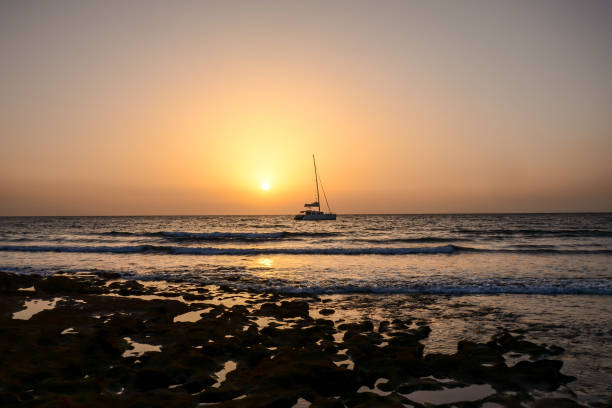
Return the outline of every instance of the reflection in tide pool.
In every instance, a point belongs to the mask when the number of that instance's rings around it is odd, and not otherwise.
[[[466,387],[446,388],[442,390],[423,390],[415,391],[409,394],[403,395],[410,400],[422,404],[429,404],[438,405],[480,400],[492,395],[495,394],[495,390],[488,384],[484,384],[480,385],[471,385]]]
[[[28,320],[34,315],[44,310],[48,310],[55,309],[56,303],[63,299],[58,297],[48,301],[40,299],[31,300],[24,303],[24,309],[13,314],[12,318],[20,320]]]

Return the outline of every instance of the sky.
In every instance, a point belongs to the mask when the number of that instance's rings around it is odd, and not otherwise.
[[[0,215],[292,214],[314,199],[313,153],[331,206],[337,213],[430,213],[612,211],[612,1],[521,1],[170,1],[4,1],[0,2]]]

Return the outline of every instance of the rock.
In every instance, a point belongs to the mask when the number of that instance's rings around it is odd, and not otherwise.
[[[382,396],[369,392],[360,393],[355,396],[351,398],[347,405],[356,408],[404,408],[404,406],[398,399],[391,396]]]
[[[551,360],[546,359],[533,362],[527,361],[521,361],[514,366],[510,368],[511,372],[516,379],[531,387],[549,391],[553,391],[563,384],[575,380],[575,378],[563,375],[560,372],[563,362],[559,360]]]
[[[469,361],[470,364],[484,364],[503,365],[505,362],[504,358],[500,351],[492,347],[488,344],[481,344],[463,340],[458,342],[458,356]]]
[[[504,353],[512,351],[523,354],[527,354],[532,357],[537,357],[545,354],[550,355],[556,355],[561,354],[564,350],[562,347],[554,346],[539,345],[529,341],[522,339],[522,336],[513,336],[505,331],[492,337],[492,339],[487,344],[498,349]]]
[[[136,281],[123,281],[121,282],[115,282],[111,283],[108,287],[112,289],[119,289],[119,294],[123,296],[136,295],[140,295],[144,294],[148,292],[144,286],[140,283]]]
[[[201,391],[206,387],[213,385],[216,381],[212,377],[208,376],[203,377],[200,376],[193,378],[189,381],[184,383],[182,386],[188,393],[192,394],[197,393]]]
[[[101,278],[105,280],[113,280],[120,279],[121,277],[121,275],[119,273],[103,271],[99,271],[94,273]]]
[[[134,380],[133,384],[136,389],[143,391],[147,391],[159,388],[166,388],[174,383],[168,375],[165,370],[159,369],[144,369],[135,373]]]
[[[370,321],[364,321],[358,324],[356,323],[345,323],[338,326],[338,330],[343,330],[350,331],[358,333],[363,332],[370,332],[374,330],[373,323]]]
[[[322,315],[327,316],[335,313],[335,310],[327,308],[323,308],[325,309],[321,309],[319,313]]]
[[[285,318],[292,318],[301,317],[305,318],[309,317],[309,306],[307,302],[303,301],[282,301],[280,307],[274,303],[266,303],[261,306],[257,314],[276,317],[280,319]]]
[[[41,277],[37,275],[19,275],[12,273],[4,272],[0,272],[0,292],[14,292],[21,288],[32,287]]]
[[[86,294],[93,293],[99,293],[100,289],[92,285],[91,282],[75,278],[71,278],[66,276],[50,276],[44,278],[37,282],[35,284],[36,289],[49,293],[82,293]]]
[[[584,408],[585,406],[578,403],[572,400],[564,398],[543,398],[533,402],[533,408],[547,408],[551,407],[558,408]]]
[[[314,398],[309,408],[344,408],[345,406],[341,400],[333,398],[327,398],[319,396]]]
[[[210,299],[210,296],[208,295],[196,294],[186,293],[188,294],[184,294],[183,297],[184,299],[189,301],[196,300],[205,300]]]
[[[378,332],[381,333],[385,332],[388,330],[390,323],[387,321],[381,321],[378,328]]]
[[[397,388],[397,392],[403,394],[408,394],[415,391],[422,390],[440,390],[444,389],[443,385],[434,379],[428,378],[421,379],[415,378],[405,382]]]
[[[214,388],[210,388],[199,394],[198,398],[200,402],[210,403],[213,402],[219,402],[233,399],[242,395],[241,391],[234,389],[225,389],[223,390]]]

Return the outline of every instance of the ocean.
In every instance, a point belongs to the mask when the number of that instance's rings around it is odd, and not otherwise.
[[[502,214],[498,215],[342,215],[333,222],[296,222],[289,216],[189,216],[167,217],[64,217],[0,218],[0,268],[7,271],[45,274],[59,272],[110,271],[141,279],[179,279],[262,290],[320,293],[517,294],[575,294],[612,295],[612,214]]]
[[[6,217],[0,218],[0,271],[22,274],[81,274],[113,271],[128,279],[169,282],[194,282],[259,292],[276,292],[319,297],[344,313],[345,318],[381,320],[401,316],[417,316],[430,322],[431,334],[425,342],[427,351],[453,353],[459,339],[485,340],[500,329],[523,332],[529,340],[564,347],[563,373],[578,378],[554,393],[588,404],[609,401],[612,394],[612,247],[612,213],[600,214],[485,214],[443,215],[339,215],[336,221],[311,222],[295,221],[289,216]],[[420,302],[407,304],[408,299],[418,298]]]

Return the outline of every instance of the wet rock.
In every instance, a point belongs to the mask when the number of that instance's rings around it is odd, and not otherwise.
[[[81,379],[77,380],[64,380],[55,378],[51,378],[44,381],[40,384],[39,389],[42,389],[48,392],[71,394],[88,391],[98,393],[101,391],[100,387],[94,382]]]
[[[349,392],[354,392],[358,387],[352,372],[338,367],[333,362],[330,356],[318,350],[296,349],[280,351],[274,359],[265,359],[250,370],[237,370],[232,377],[232,381],[237,384],[248,382],[253,392],[274,392],[274,390],[289,390],[305,392],[312,391],[324,396],[331,396]]]
[[[48,276],[34,283],[35,289],[50,293],[56,293],[60,292],[67,293],[82,293],[86,294],[93,293],[99,293],[101,292],[100,288],[93,286],[91,282],[75,278],[71,278],[66,276]]]
[[[566,376],[560,373],[563,362],[559,360],[551,360],[545,359],[533,362],[527,361],[522,361],[510,368],[513,377],[530,387],[541,389],[547,391],[554,391],[561,385],[574,380],[574,377]]]
[[[189,301],[198,300],[205,300],[210,299],[210,296],[208,295],[196,294],[186,293],[188,294],[184,294],[183,297],[184,299]]]
[[[313,398],[310,408],[344,408],[345,406],[343,402],[339,399],[331,398],[327,398],[319,396]]]
[[[321,309],[319,313],[322,315],[327,316],[335,313],[335,311],[334,309],[324,308],[325,309]]]
[[[0,404],[4,406],[17,406],[17,405],[20,401],[19,397],[16,393],[6,392],[0,392]]]
[[[257,314],[268,316],[273,316],[280,319],[285,318],[292,318],[301,317],[305,318],[309,317],[309,306],[307,302],[303,301],[282,301],[280,307],[274,303],[266,303],[261,306]]]
[[[562,347],[554,346],[539,345],[523,339],[520,335],[515,336],[505,331],[493,336],[491,340],[487,344],[490,346],[496,348],[504,353],[512,351],[523,354],[527,354],[532,357],[538,357],[542,355],[556,355],[561,354],[564,350]]]
[[[125,281],[123,282],[115,282],[109,285],[109,289],[110,288],[114,289],[119,288],[118,293],[123,296],[136,295],[142,295],[148,293],[148,291],[145,286],[140,283],[136,281]]]
[[[364,332],[369,332],[373,331],[374,327],[372,322],[370,321],[364,321],[360,323],[344,323],[338,326],[339,331],[340,330],[344,330],[353,332],[357,333]]]
[[[218,402],[231,400],[242,395],[242,392],[236,389],[223,389],[223,390],[212,388],[208,388],[198,396],[198,401],[207,403]]]
[[[178,293],[172,292],[161,292],[156,294],[159,296],[166,297],[172,298],[182,296]]]
[[[415,391],[422,390],[440,390],[444,389],[443,385],[437,381],[433,379],[429,378],[425,378],[421,379],[417,378],[418,379],[412,379],[405,382],[397,388],[397,392],[404,394],[408,394]]]
[[[391,324],[387,321],[381,321],[378,328],[378,332],[381,333],[386,332],[388,329],[390,325]]]
[[[21,288],[32,287],[41,278],[37,275],[19,275],[12,273],[4,272],[0,272],[0,292],[13,292],[17,291]]]
[[[147,391],[159,388],[167,388],[168,386],[173,384],[173,380],[169,377],[165,370],[161,369],[143,369],[136,372],[134,376],[134,380],[133,384],[136,389],[143,391]]]
[[[214,384],[215,380],[209,376],[204,377],[198,377],[192,378],[188,381],[183,384],[182,386],[188,393],[193,394],[197,393],[201,391],[205,388],[210,386]]]
[[[398,398],[391,396],[382,396],[368,392],[364,392],[366,393],[361,393],[354,396],[349,400],[347,405],[353,408],[405,408]]]
[[[558,408],[584,408],[585,406],[578,403],[569,399],[563,398],[543,398],[533,402],[533,408],[547,408],[551,407]]]
[[[483,344],[466,341],[460,341],[458,344],[458,357],[469,360],[471,364],[486,364],[501,365],[505,363],[504,357],[497,349],[492,347],[488,344]]]
[[[334,323],[332,320],[322,319],[316,319],[314,323],[319,326],[322,327],[332,328],[334,327]]]
[[[332,335],[337,333],[332,320],[309,318],[309,303],[290,296],[253,294],[249,307],[239,306],[229,307],[198,303],[187,304],[174,300],[150,300],[79,293],[87,290],[86,279],[58,276],[54,279],[32,278],[53,295],[42,294],[41,298],[63,297],[55,309],[41,312],[26,321],[10,319],[11,314],[22,306],[27,293],[17,292],[15,288],[31,286],[30,281],[0,274],[0,290],[14,291],[0,296],[0,360],[4,363],[0,375],[0,405],[49,406],[196,406],[199,402],[216,403],[218,407],[292,407],[300,397],[312,403],[311,407],[365,407],[415,405],[397,394],[383,395],[356,392],[363,384],[371,389],[380,377],[390,380],[377,386],[379,390],[406,394],[418,390],[438,390],[442,387],[488,383],[500,393],[485,400],[517,408],[528,401],[535,408],[550,406],[580,407],[570,400],[555,398],[534,401],[530,395],[534,389],[551,391],[573,379],[560,373],[561,362],[552,360],[526,361],[507,368],[502,355],[508,352],[543,355],[562,352],[561,348],[531,343],[516,335],[502,332],[487,343],[460,341],[454,355],[432,354],[424,357],[422,341],[431,331],[425,321],[409,327],[410,320],[381,322],[375,330],[371,321],[339,324],[338,330],[345,332],[342,342],[336,343]],[[138,283],[112,282],[107,289],[100,277],[88,280],[93,290],[156,293]],[[130,337],[133,341],[162,346],[160,352],[150,352],[138,357],[122,358],[128,346],[123,337]],[[172,319],[181,313],[210,308],[198,322],[175,324]],[[214,376],[229,359],[238,365],[217,388],[211,386],[220,378]],[[272,316],[282,323],[258,330],[255,316]],[[354,370],[335,365],[347,357],[354,362]],[[422,377],[432,376],[455,380],[450,383]],[[458,407],[480,407],[480,403],[458,403]],[[69,327],[79,334],[61,335]],[[163,288],[161,295],[175,292]],[[509,397],[503,391],[515,391]],[[389,344],[378,348],[383,340]]]
[[[120,279],[121,277],[121,275],[119,273],[103,271],[98,271],[100,272],[95,272],[95,275],[105,280],[113,280]]]

